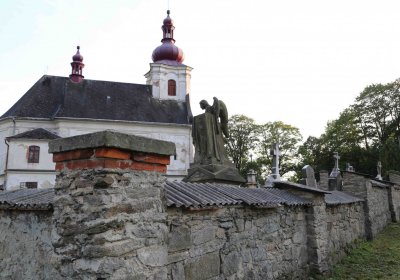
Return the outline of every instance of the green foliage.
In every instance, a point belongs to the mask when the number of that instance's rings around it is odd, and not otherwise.
[[[340,164],[342,171],[345,167],[346,163],[350,163],[359,172],[375,175],[377,162],[381,160],[384,170],[395,169],[400,170],[400,80],[395,81],[384,85],[380,84],[367,86],[359,95],[353,104],[346,109],[340,114],[338,119],[328,122],[325,131],[319,138],[313,137],[308,138],[304,144],[299,148],[299,153],[303,159],[298,168],[306,164],[313,166],[317,171],[322,169],[329,170],[333,167],[332,154],[337,151],[341,155]]]
[[[280,121],[270,122],[260,126],[260,140],[258,148],[258,153],[260,161],[264,164],[266,169],[269,170],[271,169],[272,157],[269,152],[273,143],[279,143],[279,148],[281,152],[280,159],[280,170],[281,176],[289,172],[294,170],[298,161],[297,152],[299,144],[302,140],[302,136],[298,128],[284,123]]]
[[[332,280],[347,279],[400,279],[400,241],[398,237],[400,234],[400,224],[390,224],[385,230],[380,233],[374,241],[370,242],[365,241],[360,243],[357,248],[352,250],[340,263],[333,268],[330,276],[323,276],[317,277],[314,279],[328,279]]]
[[[330,171],[334,164],[333,153],[337,152],[341,155],[340,164],[340,169],[344,170],[346,163],[350,163],[359,172],[375,175],[377,162],[382,161],[383,170],[400,170],[400,78],[392,83],[384,84],[376,84],[368,86],[360,93],[353,104],[340,113],[338,118],[327,123],[324,133],[319,137],[309,137],[301,146],[302,137],[298,128],[292,126],[279,121],[258,125],[252,119],[242,115],[232,116],[229,121],[229,126],[231,137],[227,144],[228,153],[244,178],[250,168],[257,172],[259,181],[261,184],[271,168],[272,157],[269,152],[273,143],[278,142],[282,153],[280,159],[280,174],[293,177],[292,170],[298,173],[291,179],[295,180],[300,176],[301,168],[305,165],[311,165],[317,172],[323,170]],[[254,156],[252,160],[250,154]]]
[[[231,158],[235,164],[240,173],[245,176],[246,175],[242,173],[247,171],[250,160],[250,153],[256,146],[258,142],[258,127],[255,123],[254,120],[243,115],[234,115],[228,120],[228,125],[230,136],[228,140],[227,146],[227,150],[228,154]]]
[[[254,120],[243,115],[235,115],[230,118],[228,123],[230,134],[227,145],[227,150],[228,154],[235,164],[241,174],[245,177],[250,169],[254,170],[257,174],[259,183],[263,183],[265,177],[271,169],[272,156],[270,154],[272,143],[278,142],[282,153],[280,159],[280,167],[283,174],[293,170],[298,160],[296,155],[299,143],[302,139],[299,129],[290,125],[280,122],[271,122],[261,125],[255,124]]]

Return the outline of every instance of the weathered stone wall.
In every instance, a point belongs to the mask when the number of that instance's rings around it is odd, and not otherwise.
[[[166,279],[167,270],[165,266],[167,259],[167,248],[165,244],[167,233],[164,195],[162,185],[165,179],[160,173],[116,170],[103,170],[83,170],[63,172],[57,178],[53,222],[56,230],[52,241],[56,254],[60,261],[56,267],[64,279]]]
[[[356,196],[365,199],[367,196],[366,184],[369,179],[365,178],[365,177],[355,173],[348,172],[344,172],[343,175],[343,191],[351,193]]]
[[[391,191],[392,186],[381,183],[375,181],[373,186],[371,179],[361,174],[349,172],[344,172],[343,181],[343,190],[359,197],[365,199],[364,207],[365,219],[365,223],[366,239],[372,239],[389,223],[394,219],[396,215],[393,208],[398,207],[398,201],[391,203],[391,195],[395,198],[400,198],[400,196],[396,189],[392,194]]]
[[[275,209],[260,209],[236,207],[225,207],[217,210],[197,211],[192,211],[173,208],[168,208],[168,225],[169,229],[168,248],[168,266],[169,270],[168,279],[176,280],[181,279],[274,279],[287,277],[287,279],[304,278],[308,271],[307,232],[306,210],[302,207],[282,207]]]
[[[372,186],[370,182],[367,182],[367,197],[366,202],[367,212],[366,227],[367,238],[370,239],[374,238],[385,226],[391,222],[391,215],[389,205],[389,197],[388,199],[389,188],[383,187],[378,187]]]
[[[393,185],[389,190],[389,204],[391,213],[391,217],[393,222],[399,222],[400,220],[400,186],[396,185]]]
[[[363,201],[350,204],[327,205],[326,209],[327,215],[326,214],[327,244],[327,251],[329,252],[327,256],[327,262],[331,265],[337,263],[341,258],[345,256],[347,249],[353,245],[356,240],[365,238],[365,220],[363,206]]]
[[[53,247],[51,243],[52,219],[52,211],[30,211],[8,210],[0,210],[0,279],[6,280],[23,279],[62,279],[54,268]]]

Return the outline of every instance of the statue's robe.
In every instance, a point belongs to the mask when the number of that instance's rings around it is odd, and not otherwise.
[[[223,164],[227,162],[226,153],[224,146],[224,140],[221,128],[214,114],[206,111],[205,113],[199,115],[194,117],[192,134],[193,140],[195,146],[195,150],[194,163],[203,165],[206,164]]]

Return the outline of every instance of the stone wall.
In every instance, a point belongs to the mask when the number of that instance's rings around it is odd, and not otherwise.
[[[326,225],[327,233],[327,251],[329,252],[327,256],[327,262],[330,264],[335,264],[346,254],[348,249],[353,245],[355,241],[365,238],[365,220],[363,206],[363,201],[350,204],[327,205],[326,209],[327,215]]]
[[[371,183],[367,183],[367,195],[366,204],[367,209],[366,224],[366,235],[368,239],[374,238],[385,226],[391,222],[391,215],[389,205],[389,187],[380,187],[374,186],[373,187]]]
[[[392,186],[391,186],[389,190],[389,205],[391,213],[391,217],[393,222],[399,222],[400,220],[400,186],[396,185]]]
[[[351,172],[344,172],[343,179],[343,190],[359,197],[365,199],[364,207],[365,219],[365,230],[367,239],[373,239],[386,225],[392,221],[395,221],[396,214],[394,211],[394,207],[398,208],[399,201],[398,200],[394,202],[391,198],[400,198],[400,195],[397,193],[397,187],[374,180],[362,174]],[[391,188],[396,188],[392,193]]]
[[[201,211],[193,211],[174,208],[169,208],[167,221],[169,229],[168,242],[168,266],[169,270],[168,279],[176,280],[181,279],[274,279],[287,277],[287,279],[304,278],[308,271],[307,230],[306,212],[304,207],[283,207],[272,209],[260,209],[237,207],[225,207],[220,209]]]
[[[6,280],[23,279],[62,279],[54,268],[53,247],[51,242],[52,222],[52,211],[29,211],[7,210],[0,210],[0,279]]]
[[[167,231],[166,221],[165,204],[162,185],[165,179],[159,174],[154,172],[141,172],[117,170],[104,172],[104,170],[88,171],[79,170],[63,173],[58,178],[53,218],[55,229],[55,235],[53,239],[53,245],[60,262],[56,268],[65,279],[126,279],[131,275],[135,275],[134,279],[165,279],[167,254],[165,243]]]
[[[20,211],[0,210],[0,279],[144,279],[155,280],[208,279],[212,280],[235,279],[306,279],[309,273],[324,273],[343,256],[347,248],[360,238],[372,238],[393,219],[399,216],[400,194],[398,187],[357,174],[345,173],[343,189],[360,197],[365,201],[328,206],[325,199],[329,192],[294,184],[275,184],[275,187],[285,189],[292,195],[305,198],[309,206],[289,206],[290,202],[271,204],[271,208],[259,208],[243,204],[231,204],[215,208],[199,209],[167,207],[163,175],[171,157],[175,152],[174,144],[113,132],[103,132],[90,135],[55,140],[50,144],[58,172],[52,211]]]

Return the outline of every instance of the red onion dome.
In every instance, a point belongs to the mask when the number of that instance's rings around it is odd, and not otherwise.
[[[164,19],[162,28],[163,34],[162,45],[158,46],[153,52],[152,57],[153,62],[163,61],[164,60],[177,62],[182,63],[184,59],[184,55],[182,50],[179,47],[175,46],[174,32],[175,26],[174,28],[173,22],[169,15],[171,11],[167,10],[167,17]]]
[[[184,59],[184,55],[183,51],[172,42],[163,42],[163,44],[158,47],[153,51],[152,58],[153,62],[155,62],[163,60],[169,60],[176,61],[180,63],[182,63]]]
[[[83,56],[81,55],[79,49],[80,51],[80,46],[77,46],[77,51],[76,53],[72,58],[74,62],[82,62],[83,60]]]

